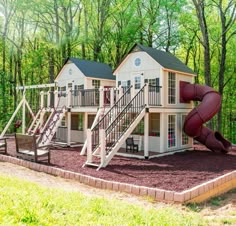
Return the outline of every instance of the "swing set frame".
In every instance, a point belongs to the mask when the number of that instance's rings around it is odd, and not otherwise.
[[[29,89],[38,89],[55,87],[55,83],[52,83],[50,84],[33,85],[27,86],[18,86],[17,85],[16,90],[21,90],[23,91],[22,95],[22,99],[18,105],[10,119],[4,129],[0,135],[0,138],[3,138],[5,134],[9,128],[17,114],[22,107],[22,134],[25,134],[26,128],[26,108],[28,108],[29,112],[33,119],[34,120],[36,116],[35,115],[32,110],[27,100],[26,99],[26,90]]]

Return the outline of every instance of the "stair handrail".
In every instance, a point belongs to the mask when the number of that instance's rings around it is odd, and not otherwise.
[[[116,108],[119,107],[120,103],[123,101],[127,94],[129,94],[132,87],[131,85],[124,93],[114,104],[104,115],[98,122],[94,127],[94,128],[103,121],[104,121],[106,117],[111,118],[109,117],[108,116],[111,112],[112,111]],[[126,105],[125,103],[125,105],[124,108]],[[121,105],[120,107],[122,107]]]
[[[123,103],[125,97],[130,93],[132,86],[130,86],[123,94],[114,104],[105,114],[91,130],[92,137],[97,141],[95,145],[93,143],[93,150],[95,150],[99,145],[99,128],[102,123],[108,118],[108,120],[112,117],[111,113],[115,108],[122,107],[122,103]],[[125,105],[124,108],[126,105],[125,103]]]
[[[121,136],[125,133],[128,128],[133,122],[141,112],[146,106],[146,104],[144,100],[144,91],[146,84],[144,84],[144,85],[138,92],[130,101],[125,107],[117,116],[113,121],[105,130],[106,138],[107,138],[110,133],[115,127],[120,122],[123,120],[125,115],[127,115],[128,111],[133,107],[136,109],[138,109],[138,111],[132,111],[128,113],[136,113],[135,117],[132,118],[132,119],[127,125],[124,123],[121,125],[126,125],[126,129],[122,130],[121,134],[120,131],[117,137],[116,136],[116,141],[120,139]],[[136,106],[131,104],[138,99],[140,96],[143,98],[143,105]],[[113,147],[115,142],[114,141],[113,145],[109,146],[110,148]],[[106,142],[106,146],[108,143],[110,142]],[[143,96],[140,95],[143,94]]]

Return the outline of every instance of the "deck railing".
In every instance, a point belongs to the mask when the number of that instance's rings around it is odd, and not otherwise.
[[[72,93],[72,101],[71,103],[72,107],[78,107],[95,106],[99,106],[99,89],[87,89],[83,90],[73,90]]]
[[[149,85],[148,90],[148,102],[149,106],[160,106],[161,104],[161,88],[163,87],[159,86],[153,86]]]
[[[58,106],[59,107],[67,106],[68,99],[70,96],[71,100],[71,107],[98,107],[100,103],[100,93],[99,89],[85,89],[81,90],[72,90],[69,94],[65,91],[59,91],[58,94],[59,103]],[[155,86],[149,85],[148,88],[148,103],[146,103],[150,106],[161,106],[161,86]],[[119,96],[120,89],[118,88],[103,88],[103,100],[104,106],[110,106],[118,101],[120,94]],[[119,102],[119,105],[123,107],[130,101],[132,97],[131,95],[132,91],[131,92],[131,87],[123,87],[122,92],[126,94]],[[47,106],[48,98],[49,97],[45,96],[44,105]]]

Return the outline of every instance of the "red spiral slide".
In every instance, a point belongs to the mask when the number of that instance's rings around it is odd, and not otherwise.
[[[200,105],[193,109],[186,117],[183,128],[184,132],[189,136],[192,137],[199,142],[205,145],[209,149],[215,152],[219,152],[226,153],[231,150],[231,143],[222,136],[219,132],[215,132],[206,127],[203,126],[203,124],[211,119],[219,110],[221,106],[221,98],[220,94],[212,89],[211,87],[207,86],[191,84],[187,82],[181,81],[180,84],[180,100],[183,104],[192,100],[197,101],[201,101]]]

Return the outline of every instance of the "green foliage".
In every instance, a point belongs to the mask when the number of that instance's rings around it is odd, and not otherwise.
[[[175,1],[159,0],[133,0],[81,0],[77,1],[67,0],[58,1],[46,0],[32,0],[6,1],[0,0],[0,9],[1,13],[0,22],[1,34],[0,53],[0,129],[2,129],[13,112],[20,98],[13,91],[16,85],[42,84],[51,82],[60,70],[65,59],[71,56],[104,62],[116,67],[127,53],[134,43],[139,43],[172,52],[177,56],[197,73],[195,81],[201,84],[205,84],[204,67],[204,51],[203,40],[196,10],[192,1],[182,0]],[[223,84],[222,131],[230,139],[236,142],[234,119],[229,127],[227,121],[233,117],[236,101],[235,80],[236,42],[235,35],[236,23],[233,23],[236,14],[235,1],[208,1],[203,1],[209,40],[210,53],[211,83],[216,90],[220,88],[219,75],[222,52],[222,30],[220,12],[221,6],[223,11],[225,20],[230,23],[226,31],[227,47]],[[219,127],[217,120],[213,121],[215,128]]]
[[[157,209],[150,209],[116,200],[109,200],[102,198],[89,197],[79,193],[62,191],[60,190],[44,188],[37,185],[13,178],[4,177],[0,177],[0,190],[1,194],[0,199],[0,219],[1,225],[75,225],[169,225],[204,225],[204,222],[198,214],[189,212],[172,207],[165,207]]]

